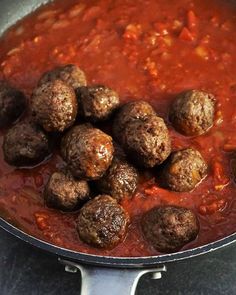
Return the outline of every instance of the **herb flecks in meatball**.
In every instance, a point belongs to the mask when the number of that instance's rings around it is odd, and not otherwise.
[[[202,91],[196,90],[192,90],[186,92],[179,95],[174,102],[171,107],[169,117],[172,123],[174,128],[181,133],[188,136],[195,136],[200,135],[206,132],[212,126],[214,121],[215,105],[215,99],[213,95]]]
[[[41,128],[36,125],[32,123],[24,122],[26,123],[19,123],[11,128],[4,137],[3,145],[4,159],[8,164],[21,167],[22,166],[33,166],[43,161],[51,152],[51,144],[48,137]]]
[[[39,82],[39,85],[42,85],[48,82],[52,82],[56,80],[61,80],[70,86],[75,90],[79,87],[88,85],[87,84],[86,77],[84,73],[80,68],[75,65],[71,64],[67,64],[69,65],[65,65],[57,67],[52,70],[45,73],[42,77]]]
[[[46,131],[51,132],[62,132],[66,129],[73,125],[77,115],[77,101],[76,97],[75,92],[72,88],[60,80],[56,80],[44,83],[37,87],[34,91],[32,99],[32,108],[33,114],[37,123],[41,125]]]
[[[62,140],[61,147],[61,153],[63,158],[66,162],[72,174],[76,177],[85,179],[90,180],[95,180],[103,176],[109,167],[112,161],[113,157],[114,149],[111,137],[102,131],[98,129],[93,127],[89,124],[83,124],[74,127],[66,134]]]
[[[168,130],[165,124],[163,119],[155,115],[151,115],[143,119],[135,120],[128,123],[125,129],[124,134],[124,146],[129,156],[133,159],[134,163],[140,166],[150,168],[160,164],[168,157],[171,151],[171,142]]]
[[[147,241],[158,251],[166,253],[180,250],[184,245],[192,241],[197,237],[199,230],[199,224],[196,216],[191,210],[184,208],[172,206],[164,206],[160,207],[156,207],[145,213],[142,219],[142,230]]]
[[[154,110],[150,104],[144,101],[134,101],[123,105],[119,110],[116,116],[115,117],[113,125],[113,135],[116,140],[121,144],[125,143],[124,142],[124,132],[127,125],[129,123],[138,119],[144,119],[149,116],[152,115],[156,115],[155,111]]]
[[[57,209],[64,211],[73,211],[77,209],[82,205],[89,199],[90,193],[90,189],[87,181],[75,179],[68,171],[58,171],[53,173],[50,177],[46,186],[44,190],[44,198],[47,205],[49,207]]]
[[[97,122],[106,120],[110,118],[114,111],[119,105],[119,97],[117,93],[113,90],[105,86],[99,85],[93,85],[95,86],[83,87],[77,89],[77,94],[79,105],[80,114],[87,120],[93,122]]]
[[[77,222],[77,229],[80,237],[84,242],[88,244],[99,248],[112,249],[119,243],[123,240],[126,234],[129,221],[129,217],[127,212],[117,203],[115,199],[107,195],[101,195],[85,204],[83,208],[80,211]]]
[[[126,161],[122,159],[122,160],[115,156],[113,160],[111,165],[106,173],[102,178],[97,181],[97,186],[100,192],[108,194],[119,201],[127,197],[131,197],[134,192],[136,191],[138,183],[138,171],[131,165]]]
[[[21,115],[24,111],[26,107],[26,99],[23,93],[9,85],[6,81],[2,80],[0,80],[0,128],[2,127],[6,127],[17,120]]]
[[[171,190],[179,192],[185,192],[193,190],[202,179],[206,176],[208,167],[205,161],[201,155],[198,151],[192,148],[188,148],[180,151],[173,152],[167,160],[162,171],[160,172],[161,176],[161,181],[163,186]]]

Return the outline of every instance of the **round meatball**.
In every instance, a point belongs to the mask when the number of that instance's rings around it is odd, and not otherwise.
[[[108,195],[99,195],[94,199],[85,204],[80,211],[77,222],[77,228],[80,238],[86,243],[93,246],[100,248],[104,248],[109,249],[114,248],[117,244],[123,240],[126,234],[127,229],[129,222],[129,218],[128,214],[113,198]]]
[[[107,87],[100,85],[96,85],[94,86],[86,87],[82,87],[77,89],[77,95],[79,103],[79,109],[81,114],[86,120],[94,122],[103,121],[109,119],[112,114],[119,104],[119,97],[117,93],[113,90]]]
[[[145,214],[142,219],[142,230],[146,239],[150,242],[153,247],[158,251],[166,253],[180,250],[183,246],[196,238],[198,234],[199,230],[199,224],[196,216],[191,210],[184,208],[172,206],[162,206],[160,207],[156,207],[152,209]]]
[[[86,77],[84,73],[80,68],[75,65],[71,64],[66,65],[57,67],[52,70],[45,73],[40,80],[39,83],[40,86],[48,82],[52,82],[59,79],[66,83],[67,85],[71,86],[74,90],[78,88],[79,87],[88,85],[87,84]]]
[[[103,176],[111,164],[113,157],[114,149],[112,141],[112,138],[100,130],[92,127],[90,124],[83,124],[74,127],[66,134],[62,140],[61,147],[61,153],[63,158],[66,162],[72,174],[76,177],[85,179],[90,180],[95,180]]]
[[[126,129],[127,124],[138,119],[144,119],[149,116],[152,115],[156,115],[155,111],[154,110],[150,104],[144,101],[133,101],[135,102],[130,102],[122,106],[118,112],[114,120],[113,127],[113,135],[116,140],[121,144],[125,143],[124,142],[124,138],[123,138],[125,127]]]
[[[124,145],[129,155],[137,165],[149,168],[153,167],[162,163],[169,155],[171,151],[171,142],[168,131],[163,119],[154,115],[145,118],[129,122],[125,129],[124,134]]]
[[[11,165],[18,166],[32,166],[38,164],[46,158],[51,152],[51,144],[48,137],[41,128],[36,125],[32,123],[27,122],[23,122],[18,124],[14,126],[8,131],[4,137],[3,146],[4,157],[5,161]]]
[[[18,119],[25,109],[26,107],[26,99],[23,93],[16,89],[10,86],[6,81],[0,80],[0,128],[5,127],[9,125]]]
[[[83,203],[89,199],[90,193],[90,189],[87,181],[75,179],[69,172],[58,171],[53,173],[50,177],[46,186],[44,190],[44,198],[46,203],[48,207],[50,207],[64,211],[73,211],[79,208]]]
[[[192,90],[184,93],[180,94],[171,106],[169,118],[173,125],[176,130],[185,135],[190,136],[195,136],[200,135],[204,133],[213,125],[215,109],[215,100],[213,95],[202,91],[196,90]]]
[[[100,192],[108,194],[119,201],[126,197],[130,197],[136,190],[138,183],[138,173],[136,169],[131,165],[127,162],[116,157],[114,157],[111,165],[106,173],[102,178],[97,181],[97,186]]]
[[[161,179],[163,186],[171,190],[179,192],[185,192],[190,191],[195,188],[198,183],[206,176],[208,167],[205,161],[201,155],[198,151],[192,148],[188,148],[180,151],[173,152],[164,165],[163,170],[159,173],[161,173]]]
[[[62,81],[60,80],[55,80],[50,82],[45,83],[35,89],[32,99],[32,111],[34,116],[36,120],[46,131],[51,132],[61,132],[73,125],[77,115],[77,101],[75,93],[73,89]]]

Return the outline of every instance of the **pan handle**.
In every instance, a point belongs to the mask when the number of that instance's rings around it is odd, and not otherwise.
[[[150,269],[122,269],[116,268],[102,267],[82,265],[69,261],[58,258],[61,264],[65,265],[65,271],[74,273],[80,270],[81,274],[81,295],[134,295],[136,290],[137,285],[139,280],[144,274],[151,273],[153,274],[153,279],[160,279],[163,271],[166,271],[166,266],[161,266],[156,268]]]

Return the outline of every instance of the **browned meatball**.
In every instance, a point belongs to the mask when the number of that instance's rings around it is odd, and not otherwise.
[[[157,251],[164,252],[172,252],[180,250],[183,246],[196,238],[198,234],[199,230],[199,224],[196,216],[191,210],[184,208],[172,206],[164,206],[160,207],[156,207],[152,209],[145,214],[142,219],[142,230],[145,237]]]
[[[65,65],[57,67],[52,70],[45,73],[40,80],[39,83],[40,86],[48,82],[52,82],[56,80],[61,80],[73,88],[74,90],[78,88],[79,87],[88,85],[87,84],[86,77],[84,73],[80,68],[75,65],[71,64],[67,64],[69,65]]]
[[[192,90],[184,93],[180,94],[171,106],[169,118],[173,125],[176,130],[185,135],[190,136],[195,136],[200,135],[204,133],[213,125],[215,108],[215,100],[213,95],[202,91],[196,90]]]
[[[124,131],[128,123],[134,121],[138,119],[144,119],[149,116],[151,115],[155,115],[156,114],[154,110],[150,104],[144,101],[133,101],[135,102],[130,102],[122,106],[118,112],[114,120],[113,127],[113,135],[116,140],[121,144],[125,143],[124,142]]]
[[[4,157],[5,161],[11,165],[18,166],[32,166],[37,164],[44,160],[51,152],[51,144],[48,137],[41,129],[41,128],[32,123],[27,122],[23,123],[19,123],[11,128],[4,137],[3,146]]]
[[[126,127],[124,131],[124,146],[128,154],[133,160],[136,164],[147,168],[156,166],[162,163],[169,155],[171,151],[171,143],[169,135],[168,130],[162,118],[153,115],[145,118],[129,122]]]
[[[114,149],[112,141],[112,138],[100,130],[92,127],[92,125],[88,124],[83,124],[74,127],[66,134],[62,140],[61,147],[61,153],[63,158],[66,162],[71,172],[75,177],[82,178],[90,180],[94,180],[102,177],[109,167],[112,161],[113,157]]]
[[[32,99],[32,110],[36,120],[46,131],[51,132],[55,131],[61,132],[73,125],[77,115],[77,101],[75,93],[73,89],[62,81],[60,80],[55,80],[50,82],[45,83],[35,89]]]
[[[109,249],[113,248],[124,239],[127,229],[129,222],[129,216],[127,212],[117,203],[115,199],[107,195],[99,195],[94,199],[85,204],[80,211],[79,216],[77,222],[77,228],[80,238],[86,243],[93,246],[100,248],[104,248]]]
[[[100,85],[95,85],[93,86],[85,87],[81,87],[77,89],[77,97],[79,102],[79,106],[80,114],[87,120],[93,122],[103,121],[109,119],[114,111],[119,105],[119,97],[117,93],[113,90],[107,87]]]
[[[160,172],[161,174],[161,181],[164,187],[174,191],[181,192],[185,192],[190,191],[195,188],[196,185],[206,176],[207,172],[207,165],[205,161],[201,155],[198,151],[192,148],[188,148],[180,151],[173,152],[164,165],[164,169]]]
[[[114,157],[111,165],[106,173],[102,178],[97,181],[97,186],[100,192],[108,194],[119,201],[126,197],[130,197],[135,191],[137,187],[138,183],[138,171],[131,165],[127,161],[119,159],[118,157]]]
[[[83,203],[89,199],[90,193],[90,189],[87,181],[75,179],[68,171],[64,172],[65,171],[58,171],[53,173],[50,177],[46,186],[44,190],[44,198],[47,205],[49,207],[65,211],[72,211],[78,209]]]
[[[6,81],[0,80],[0,127],[5,127],[10,124],[17,120],[26,108],[26,99],[23,93],[9,85]]]

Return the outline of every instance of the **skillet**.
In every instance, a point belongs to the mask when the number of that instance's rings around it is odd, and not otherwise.
[[[149,272],[153,273],[156,279],[161,278],[161,272],[166,271],[165,263],[171,262],[192,257],[210,252],[235,242],[236,238],[236,233],[212,243],[199,247],[181,252],[157,256],[133,258],[120,258],[99,256],[81,253],[58,247],[31,236],[12,225],[0,217],[0,226],[5,230],[24,241],[34,246],[46,251],[54,254],[58,257],[59,261],[65,265],[65,269],[70,272],[81,271],[82,279],[82,288],[81,295],[90,294],[104,295],[109,294],[135,294],[135,290],[139,279],[142,275]],[[48,1],[42,0],[24,0],[20,1],[10,0],[0,0],[0,34],[2,34],[7,28],[26,15]]]

